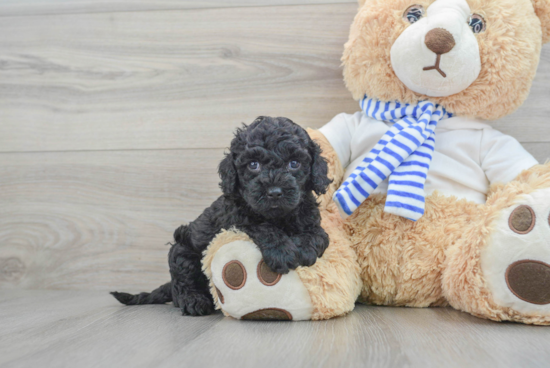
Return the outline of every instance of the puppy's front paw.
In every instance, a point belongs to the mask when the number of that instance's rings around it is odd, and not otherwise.
[[[300,262],[297,251],[291,247],[281,247],[274,249],[266,249],[262,251],[262,254],[264,261],[270,269],[277,273],[282,274],[288,274],[290,270],[296,269],[300,264]]]
[[[299,249],[298,256],[299,262],[299,266],[309,267],[314,265],[316,262],[318,258],[318,253],[315,249],[311,248],[301,248],[303,249]]]
[[[181,309],[183,315],[198,316],[202,316],[212,314],[214,311],[214,307],[213,300],[210,294],[207,295],[199,293],[187,293],[178,297],[178,304]]]
[[[313,235],[304,234],[291,237],[291,241],[295,244],[297,248],[296,250],[299,263],[299,266],[309,267],[314,265],[318,258],[322,257],[329,244],[329,240],[328,236],[323,229],[319,228],[318,234]]]

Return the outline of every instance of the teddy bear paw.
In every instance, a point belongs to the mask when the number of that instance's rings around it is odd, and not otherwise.
[[[505,209],[493,225],[493,232],[486,247],[481,254],[481,265],[488,288],[492,295],[494,301],[502,307],[510,308],[524,315],[535,315],[550,319],[550,189],[544,189],[522,196],[520,201],[513,206]]]
[[[256,245],[252,241],[240,240],[228,243],[221,247],[214,256],[211,266],[212,279],[217,297],[218,304],[224,313],[238,319],[251,320],[307,320],[311,319],[313,308],[309,293],[295,270],[291,270],[288,274],[282,275],[271,270],[263,260],[261,253]]]

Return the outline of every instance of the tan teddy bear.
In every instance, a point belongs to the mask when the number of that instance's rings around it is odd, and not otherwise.
[[[343,56],[345,83],[361,106],[361,113],[339,115],[318,131],[308,131],[321,146],[334,181],[328,193],[319,199],[323,222],[332,244],[312,268],[299,268],[282,277],[270,271],[261,260],[261,253],[246,235],[235,230],[224,231],[211,243],[202,262],[210,279],[214,298],[224,314],[243,319],[327,319],[352,311],[356,300],[371,304],[415,307],[450,306],[483,318],[550,325],[550,165],[541,165],[514,139],[491,128],[490,122],[516,110],[526,99],[538,65],[542,43],[550,41],[550,0],[361,0]]]

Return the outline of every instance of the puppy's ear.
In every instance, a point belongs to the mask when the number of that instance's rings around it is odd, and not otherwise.
[[[231,153],[227,153],[222,161],[219,166],[218,171],[219,175],[221,179],[220,187],[225,195],[234,194],[237,190],[237,171],[235,166],[233,162],[233,158]]]
[[[310,143],[310,152],[312,159],[311,172],[309,182],[309,189],[314,191],[317,195],[321,195],[326,193],[328,187],[333,181],[327,177],[328,171],[328,165],[326,160],[321,155],[322,151],[319,145],[312,140]]]

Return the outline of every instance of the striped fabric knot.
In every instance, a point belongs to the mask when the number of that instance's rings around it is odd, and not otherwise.
[[[370,195],[389,176],[389,183],[384,212],[394,214],[415,221],[419,220],[423,215],[425,210],[425,183],[435,147],[435,130],[439,120],[453,117],[444,108],[425,100],[415,105],[395,103],[384,103],[365,96],[361,103],[361,107],[367,116],[378,120],[392,122],[392,126],[336,192],[333,198],[344,217],[351,215]]]

